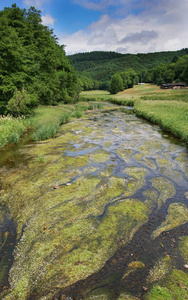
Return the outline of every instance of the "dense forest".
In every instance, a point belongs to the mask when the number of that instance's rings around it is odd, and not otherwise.
[[[154,83],[159,85],[162,83],[183,81],[188,83],[188,49],[186,48],[181,50],[175,51],[159,52],[143,54],[123,54],[112,52],[102,52],[98,51],[87,53],[81,53],[69,56],[70,59],[78,75],[82,89],[86,90],[97,89],[105,89],[110,90],[113,94],[119,90],[130,87],[134,84],[141,82]],[[113,89],[118,84],[119,88]]]
[[[15,3],[11,7],[7,7],[0,11],[0,100],[0,114],[5,114],[9,112],[16,116],[29,113],[31,109],[39,104],[49,104],[53,105],[63,100],[65,103],[74,102],[77,98],[79,90],[78,89],[77,77],[73,68],[69,60],[65,55],[64,46],[59,45],[56,37],[50,29],[42,24],[40,12],[33,7],[27,10],[18,8]]]

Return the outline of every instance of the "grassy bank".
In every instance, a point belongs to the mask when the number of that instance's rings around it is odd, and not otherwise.
[[[7,144],[16,143],[17,143],[20,138],[20,137],[26,130],[29,125],[27,121],[28,120],[26,120],[22,118],[18,119],[10,117],[12,116],[9,116],[5,117],[0,117],[0,149],[7,145]]]
[[[4,117],[0,117],[0,150],[8,144],[17,143],[21,136],[25,133],[28,128],[33,130],[31,137],[34,141],[44,140],[55,136],[60,129],[61,125],[67,123],[72,118],[81,118],[85,110],[101,109],[103,105],[99,104],[91,104],[84,102],[79,102],[78,104],[72,105],[65,105],[61,104],[58,106],[50,106],[46,107],[42,106],[35,109],[32,117],[26,118],[14,118],[10,116]]]
[[[171,132],[175,136],[184,140],[188,143],[188,103],[177,101],[156,101],[158,100],[152,101],[149,100],[145,101],[139,101],[135,102],[134,107],[134,111],[138,117],[142,117],[152,122],[160,125],[160,127],[166,131]]]
[[[0,149],[4,147],[9,144],[16,143],[18,142],[21,136],[25,133],[27,129],[32,128],[33,132],[32,137],[33,140],[43,140],[52,137],[54,137],[60,128],[61,124],[67,123],[71,115],[72,111],[74,111],[74,107],[67,107],[63,109],[62,107],[39,107],[34,110],[33,116],[29,118],[14,118],[10,116],[4,117],[0,117]]]
[[[59,130],[61,125],[66,123],[69,121],[73,108],[71,110],[71,107],[67,108],[68,109],[61,107],[62,108],[56,107],[40,107],[35,110],[34,116],[30,119],[30,126],[34,129],[32,137],[34,141],[47,139],[51,137],[55,137],[56,134]]]
[[[159,125],[163,129],[171,133],[175,136],[182,139],[188,143],[188,89],[176,90],[164,90],[155,85],[147,84],[144,85],[139,85],[132,88],[124,91],[112,96],[109,92],[105,91],[98,91],[82,92],[82,96],[89,100],[90,99],[94,99],[104,101],[109,101],[112,103],[119,105],[130,105],[134,107],[134,111],[137,116],[144,118],[150,121]]]

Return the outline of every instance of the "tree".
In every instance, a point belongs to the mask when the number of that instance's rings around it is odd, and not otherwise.
[[[19,91],[16,89],[13,96],[9,101],[7,107],[8,110],[13,116],[18,117],[22,116],[23,115],[27,115],[31,113],[31,109],[36,106],[38,105],[36,97],[35,100],[23,87],[21,91]]]
[[[111,79],[110,84],[109,90],[111,94],[115,94],[122,90],[123,90],[123,82],[122,77],[118,74],[114,74],[116,75],[113,75]]]
[[[29,94],[38,99],[41,104],[55,104],[60,101],[75,101],[79,92],[77,84],[77,77],[73,68],[64,51],[64,46],[60,46],[52,30],[42,24],[40,12],[33,7],[27,10],[19,8],[14,4],[0,12],[0,25],[1,29],[0,34],[0,99],[3,103],[1,106],[1,113],[5,113],[5,107],[10,99],[14,96],[17,88],[17,96],[24,86]]]

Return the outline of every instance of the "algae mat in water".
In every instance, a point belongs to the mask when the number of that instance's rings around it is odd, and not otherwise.
[[[9,282],[2,292],[1,297],[6,300],[21,299],[138,299],[143,295],[149,299],[156,299],[156,292],[175,293],[170,284],[170,280],[176,281],[181,279],[182,295],[186,296],[187,290],[186,264],[187,254],[186,246],[187,242],[185,233],[188,219],[187,199],[188,161],[186,149],[163,138],[159,129],[141,121],[132,115],[128,115],[117,111],[89,113],[83,120],[74,120],[62,127],[62,131],[56,138],[31,145],[26,145],[19,150],[19,155],[25,158],[22,163],[2,166],[0,171],[1,189],[1,202],[16,230],[16,245],[13,253],[14,259],[9,272]],[[9,230],[1,229],[1,244],[3,249]],[[5,221],[5,212],[0,219],[3,228]],[[2,283],[6,278],[7,274],[1,272]],[[5,264],[5,254],[1,260],[1,264]],[[172,246],[168,245],[171,238]]]

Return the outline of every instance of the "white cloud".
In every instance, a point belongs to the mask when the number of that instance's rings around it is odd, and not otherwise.
[[[144,53],[148,52],[177,50],[183,48],[188,47],[188,17],[187,19],[188,4],[188,0],[182,0],[178,2],[174,0],[155,0],[151,1],[145,0],[137,1],[139,4],[137,14],[129,13],[127,16],[126,5],[132,4],[136,5],[136,1],[129,1],[117,0],[116,2],[122,5],[124,4],[124,9],[121,10],[121,16],[112,17],[108,13],[102,15],[98,21],[93,23],[84,31],[78,31],[71,35],[60,37],[60,43],[67,45],[66,50],[67,54],[78,52],[92,51],[96,50],[113,51],[118,51],[122,53]],[[102,1],[93,1],[81,0],[81,4],[89,7],[88,4],[102,5]],[[115,1],[104,1],[104,5],[108,3],[114,3]]]
[[[54,26],[54,22],[57,20],[53,18],[50,14],[47,14],[43,16],[42,17],[43,26],[44,25],[53,27]]]
[[[34,6],[35,8],[40,9],[42,8],[43,4],[47,4],[46,3],[50,1],[48,0],[23,0],[23,4],[27,6]]]

